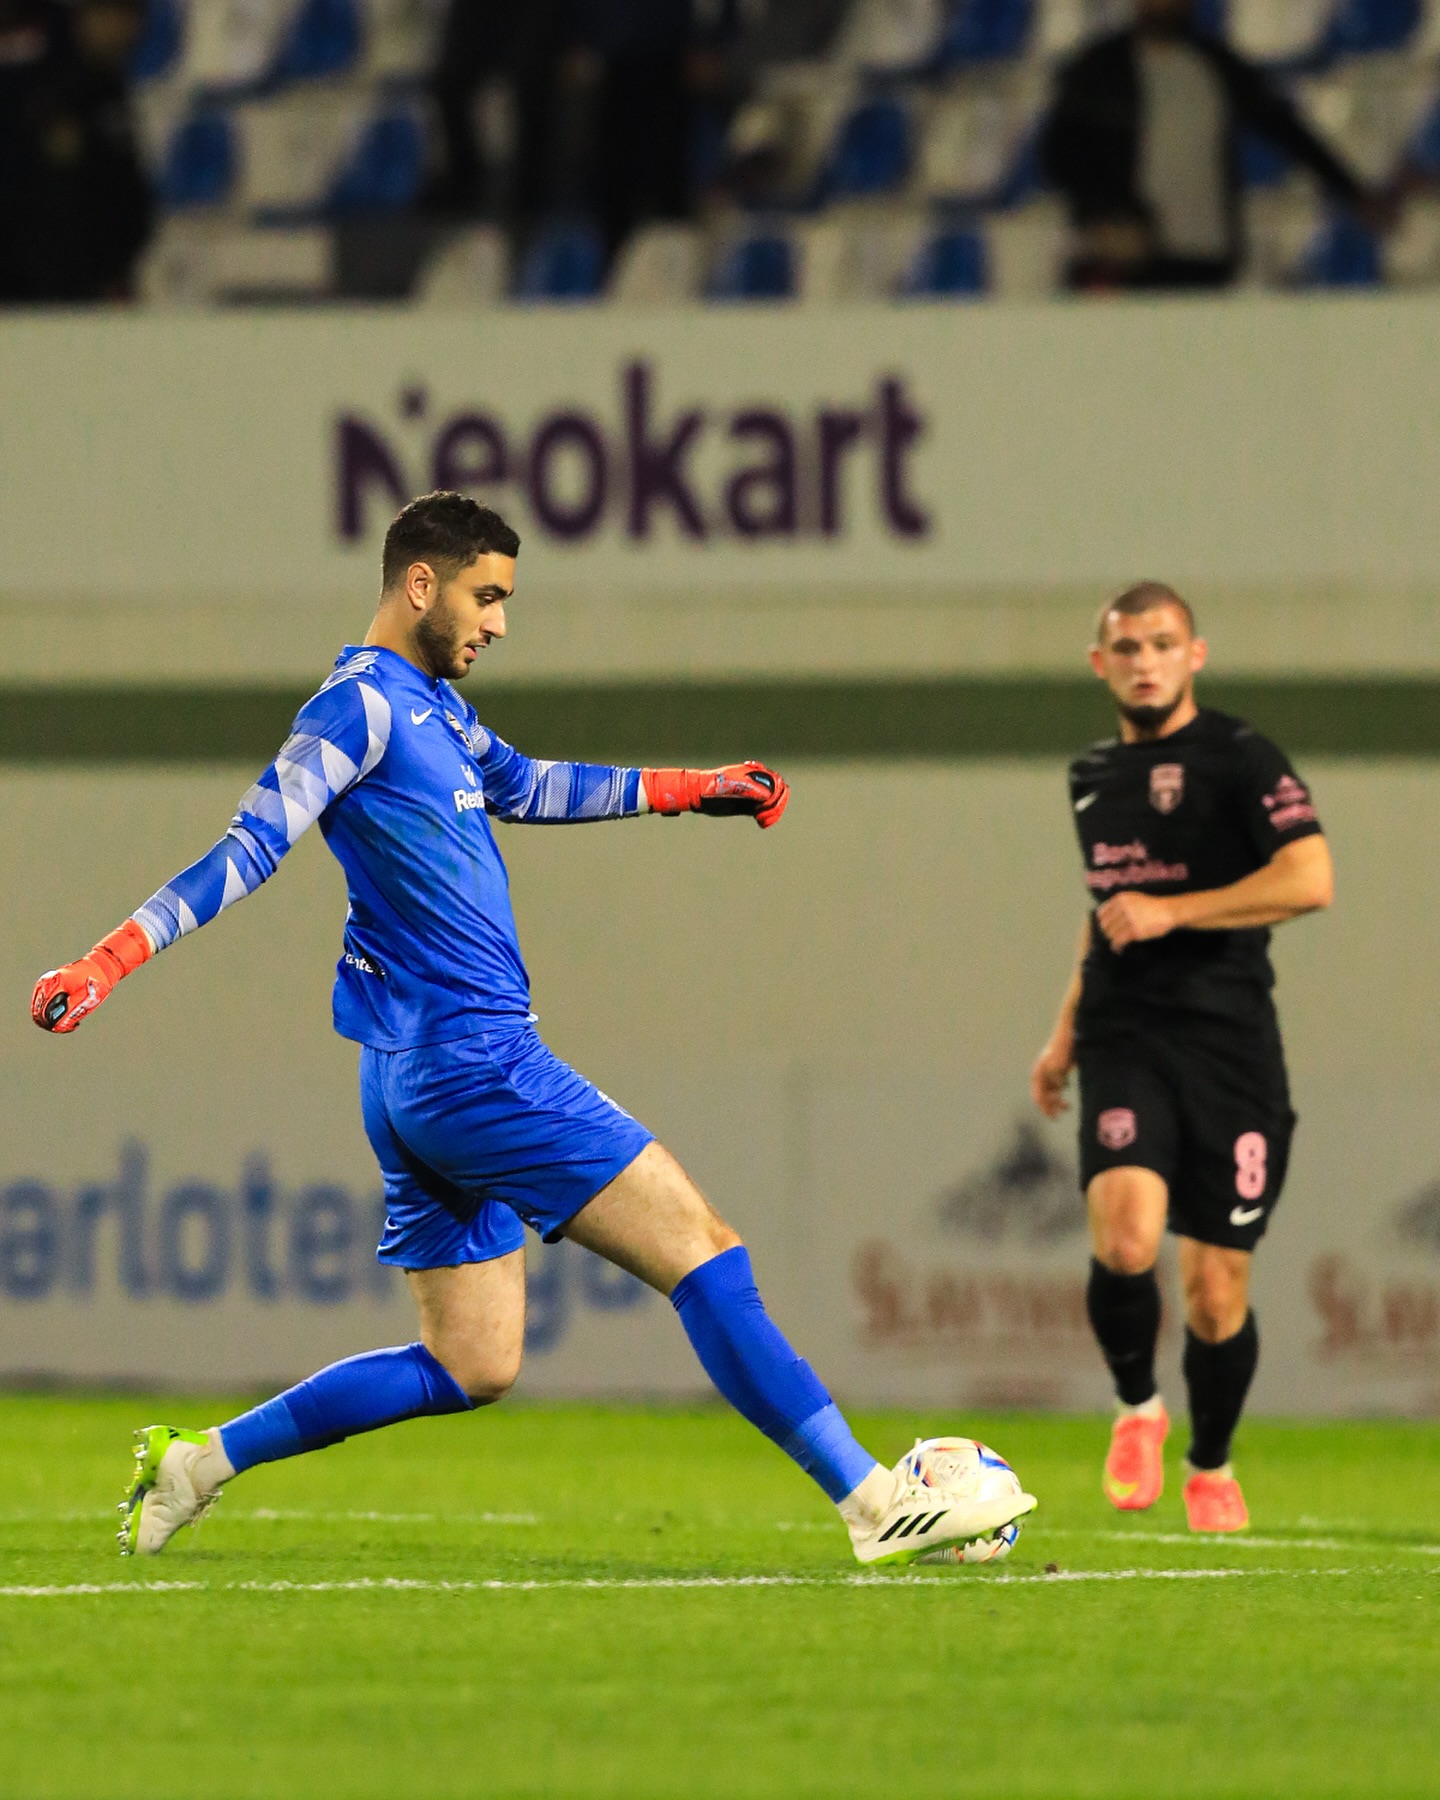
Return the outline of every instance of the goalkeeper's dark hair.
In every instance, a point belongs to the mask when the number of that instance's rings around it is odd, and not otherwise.
[[[1167,584],[1153,580],[1144,580],[1131,586],[1103,606],[1096,621],[1094,642],[1100,646],[1106,642],[1106,621],[1114,614],[1133,618],[1161,606],[1173,606],[1182,613],[1191,636],[1197,635],[1198,629],[1194,611],[1188,602]]]
[[[420,561],[429,564],[444,583],[483,554],[496,553],[510,558],[519,554],[520,536],[498,513],[457,492],[440,490],[424,495],[409,502],[394,519],[385,536],[382,564],[382,588],[388,590],[402,579],[410,566]]]

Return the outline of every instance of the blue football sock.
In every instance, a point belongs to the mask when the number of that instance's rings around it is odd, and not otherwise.
[[[768,1316],[757,1290],[747,1249],[740,1245],[699,1266],[679,1283],[670,1297],[702,1366],[720,1393],[749,1421],[775,1442],[837,1503],[853,1491],[876,1466],[876,1460],[858,1444],[840,1412],[808,1364],[798,1356]]]
[[[330,1365],[283,1393],[220,1427],[225,1453],[236,1471],[337,1443],[347,1437],[414,1417],[471,1410],[471,1401],[438,1360],[419,1342],[360,1354]]]

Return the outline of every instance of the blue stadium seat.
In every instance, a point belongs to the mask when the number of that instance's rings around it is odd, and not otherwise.
[[[1290,159],[1266,140],[1250,132],[1242,132],[1240,140],[1240,165],[1242,182],[1247,187],[1267,187],[1276,185],[1286,178],[1292,167]]]
[[[344,73],[355,65],[362,49],[362,32],[357,0],[303,0],[280,48],[272,78],[281,81],[318,79]]]
[[[742,238],[722,257],[710,285],[709,296],[717,300],[781,300],[795,297],[797,281],[794,247],[789,237],[777,231],[766,231]]]
[[[157,180],[160,198],[167,209],[176,211],[221,204],[227,199],[236,179],[237,161],[233,127],[225,113],[210,111],[196,113],[182,123],[172,137],[163,157]]]
[[[585,223],[558,222],[543,229],[527,249],[517,274],[515,298],[534,301],[586,301],[599,297],[603,284],[605,257],[599,234]]]
[[[1023,54],[1031,31],[1033,15],[1032,0],[951,0],[936,60],[940,66],[1015,57]]]
[[[131,72],[136,83],[158,80],[169,73],[179,58],[183,43],[183,21],[177,0],[148,0],[143,33],[132,59]]]
[[[952,228],[938,232],[925,242],[902,284],[902,293],[909,297],[970,297],[982,295],[989,285],[984,242],[979,232],[970,228]]]
[[[1382,284],[1383,272],[1379,242],[1374,234],[1346,215],[1338,213],[1331,216],[1305,250],[1296,272],[1296,284],[1303,287],[1336,288],[1371,287]]]
[[[1429,110],[1411,139],[1408,151],[1408,160],[1419,172],[1432,176],[1440,176],[1440,100],[1437,100]]]
[[[884,194],[898,188],[909,175],[912,158],[912,136],[909,116],[904,106],[894,99],[878,98],[861,103],[846,118],[821,181],[820,199],[831,200]]]
[[[1340,0],[1340,4],[1330,20],[1322,43],[1321,56],[1325,58],[1402,49],[1418,30],[1422,12],[1421,0]]]
[[[406,208],[416,199],[424,179],[426,167],[426,145],[420,121],[412,110],[398,110],[380,114],[365,126],[346,165],[340,170],[329,198],[329,211],[338,214],[360,214],[389,212]]]
[[[1227,13],[1226,0],[1193,0],[1191,19],[1195,29],[1202,34],[1213,38],[1225,39],[1227,31]]]

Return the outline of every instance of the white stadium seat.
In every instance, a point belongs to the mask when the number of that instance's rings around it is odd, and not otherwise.
[[[212,219],[179,218],[166,221],[145,255],[138,274],[141,300],[151,307],[193,307],[249,297],[296,300],[321,297],[331,288],[333,279],[333,245],[330,233],[321,229],[258,229]]]
[[[920,192],[931,199],[978,200],[999,190],[1013,168],[1023,145],[1035,128],[1047,97],[1046,77],[1038,64],[1016,64],[999,71],[965,73],[934,101],[922,126],[917,183]]]
[[[1307,78],[1297,84],[1297,97],[1311,123],[1366,182],[1383,183],[1396,171],[1411,136],[1434,95],[1434,77],[1426,67],[1404,54],[1383,53],[1346,60],[1324,75]]]
[[[832,58],[841,65],[877,70],[897,70],[921,66],[937,49],[945,19],[944,0],[857,0],[832,50]]]
[[[1249,190],[1244,199],[1244,223],[1247,246],[1247,259],[1243,280],[1250,287],[1280,288],[1290,285],[1324,214],[1315,184],[1307,175],[1297,175],[1273,187]]]
[[[1132,13],[1131,0],[1036,0],[1036,23],[1032,40],[1033,52],[1043,59],[1066,58],[1092,37],[1121,28],[1129,23]]]
[[[475,226],[458,232],[430,259],[420,273],[413,296],[416,304],[430,308],[455,310],[493,306],[502,302],[509,292],[510,260],[504,233],[494,226]]]
[[[439,34],[445,11],[445,0],[362,0],[363,49],[361,73],[376,81],[416,80],[424,78],[432,68],[437,51]]]
[[[928,228],[924,218],[885,206],[860,208],[839,208],[824,217],[805,223],[797,229],[798,271],[797,298],[808,305],[828,305],[870,302],[893,298]]]
[[[1052,199],[1041,199],[1019,208],[988,214],[983,222],[990,293],[1000,300],[1035,300],[1053,297],[1060,289],[1069,243],[1069,233],[1063,207]]]
[[[248,102],[234,108],[239,154],[239,177],[235,199],[242,210],[252,213],[299,213],[323,205],[339,170],[373,110],[373,99],[361,88],[332,89],[291,90],[273,98]]]
[[[677,304],[696,299],[702,291],[707,257],[700,231],[689,224],[654,224],[639,228],[620,251],[606,296],[615,303],[637,305]]]
[[[1407,201],[1397,229],[1383,242],[1383,257],[1386,276],[1389,281],[1402,286],[1432,285],[1440,283],[1440,197],[1416,196]]]
[[[1335,9],[1335,0],[1229,0],[1228,38],[1231,44],[1241,55],[1263,62],[1286,62],[1299,58],[1318,44],[1331,14]]]
[[[183,48],[175,78],[185,87],[242,87],[260,81],[273,65],[286,30],[298,9],[297,0],[188,0]]]

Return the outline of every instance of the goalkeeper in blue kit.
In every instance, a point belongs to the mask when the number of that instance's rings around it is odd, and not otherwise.
[[[652,1134],[552,1053],[537,1034],[501,856],[489,820],[559,824],[691,811],[778,821],[789,799],[785,781],[758,762],[707,771],[638,769],[530,760],[489,732],[452,686],[505,630],[520,539],[497,514],[456,493],[431,493],[404,507],[386,534],[380,604],[362,647],[347,647],[217,844],[79,960],[40,978],[31,1015],[48,1032],[72,1032],[124,976],[268,880],[289,848],[315,822],[346,873],[349,903],[334,992],[335,1030],[359,1044],[363,1123],[385,1179],[386,1219],[378,1258],[404,1270],[419,1314],[419,1341],[349,1357],[231,1421],[202,1431],[155,1425],[142,1430],[119,1538],[124,1553],[156,1554],[242,1471],[411,1417],[469,1410],[501,1399],[518,1375],[524,1330],[524,1226],[552,1241],[566,1236],[668,1295],[704,1369],[726,1399],[800,1465],[837,1505],[860,1561],[983,1560],[1006,1551],[1033,1504],[1003,1462],[966,1461],[943,1439],[921,1444],[890,1471],[860,1447],[826,1389],[765,1313],[745,1247]]]

